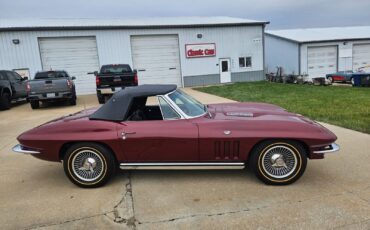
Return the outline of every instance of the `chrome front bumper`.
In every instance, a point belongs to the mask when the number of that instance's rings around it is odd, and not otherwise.
[[[40,154],[40,152],[39,151],[29,150],[23,149],[23,146],[19,144],[15,145],[12,149],[12,151],[19,153],[28,154]]]
[[[329,147],[326,149],[321,150],[313,151],[314,154],[321,154],[332,153],[338,151],[339,151],[340,147],[338,144],[334,143],[331,144],[327,146]]]

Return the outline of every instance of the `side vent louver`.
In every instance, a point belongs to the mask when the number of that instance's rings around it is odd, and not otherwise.
[[[233,159],[238,159],[239,157],[239,150],[240,142],[238,141],[234,141],[233,144]]]
[[[221,143],[220,141],[216,141],[215,144],[214,148],[215,154],[215,158],[217,159],[221,159],[222,155],[221,157]]]
[[[228,160],[233,159],[239,159],[239,154],[240,142],[238,141],[216,141],[214,144],[214,149],[215,159],[219,160],[222,159]]]

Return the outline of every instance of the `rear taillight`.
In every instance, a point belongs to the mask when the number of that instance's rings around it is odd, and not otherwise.
[[[31,90],[31,88],[29,82],[27,82],[26,87],[26,91],[28,94]]]
[[[72,88],[72,81],[68,79],[67,82],[67,86],[70,88]]]
[[[134,75],[134,84],[137,85],[138,85],[138,77],[136,72]]]
[[[99,86],[100,84],[100,79],[98,75],[96,75],[96,85]]]

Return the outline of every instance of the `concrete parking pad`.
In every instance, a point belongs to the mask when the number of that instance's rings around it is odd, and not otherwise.
[[[305,175],[292,186],[267,186],[258,181],[248,170],[234,171],[141,171],[121,172],[105,187],[97,189],[82,189],[72,184],[65,176],[61,164],[43,161],[27,156],[12,153],[10,149],[16,142],[16,136],[24,131],[54,118],[98,105],[95,95],[79,97],[77,106],[57,105],[32,111],[28,104],[20,104],[7,111],[0,112],[0,225],[2,229],[73,229],[77,228],[122,229],[226,229],[314,229],[370,229],[370,135],[326,124],[339,138],[338,142],[341,146],[341,151],[337,154],[328,155],[326,159],[309,161]],[[230,100],[188,89],[184,89],[203,103],[231,102]]]

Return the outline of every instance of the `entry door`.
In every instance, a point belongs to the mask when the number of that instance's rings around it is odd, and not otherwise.
[[[231,74],[230,59],[221,59],[219,60],[220,76],[220,82],[222,83],[226,83],[231,82]]]
[[[122,152],[126,160],[130,162],[186,162],[197,161],[199,160],[198,149],[198,129],[196,125],[184,119],[180,119],[178,120],[164,120],[142,121],[128,121],[121,124],[118,130],[121,141]]]

